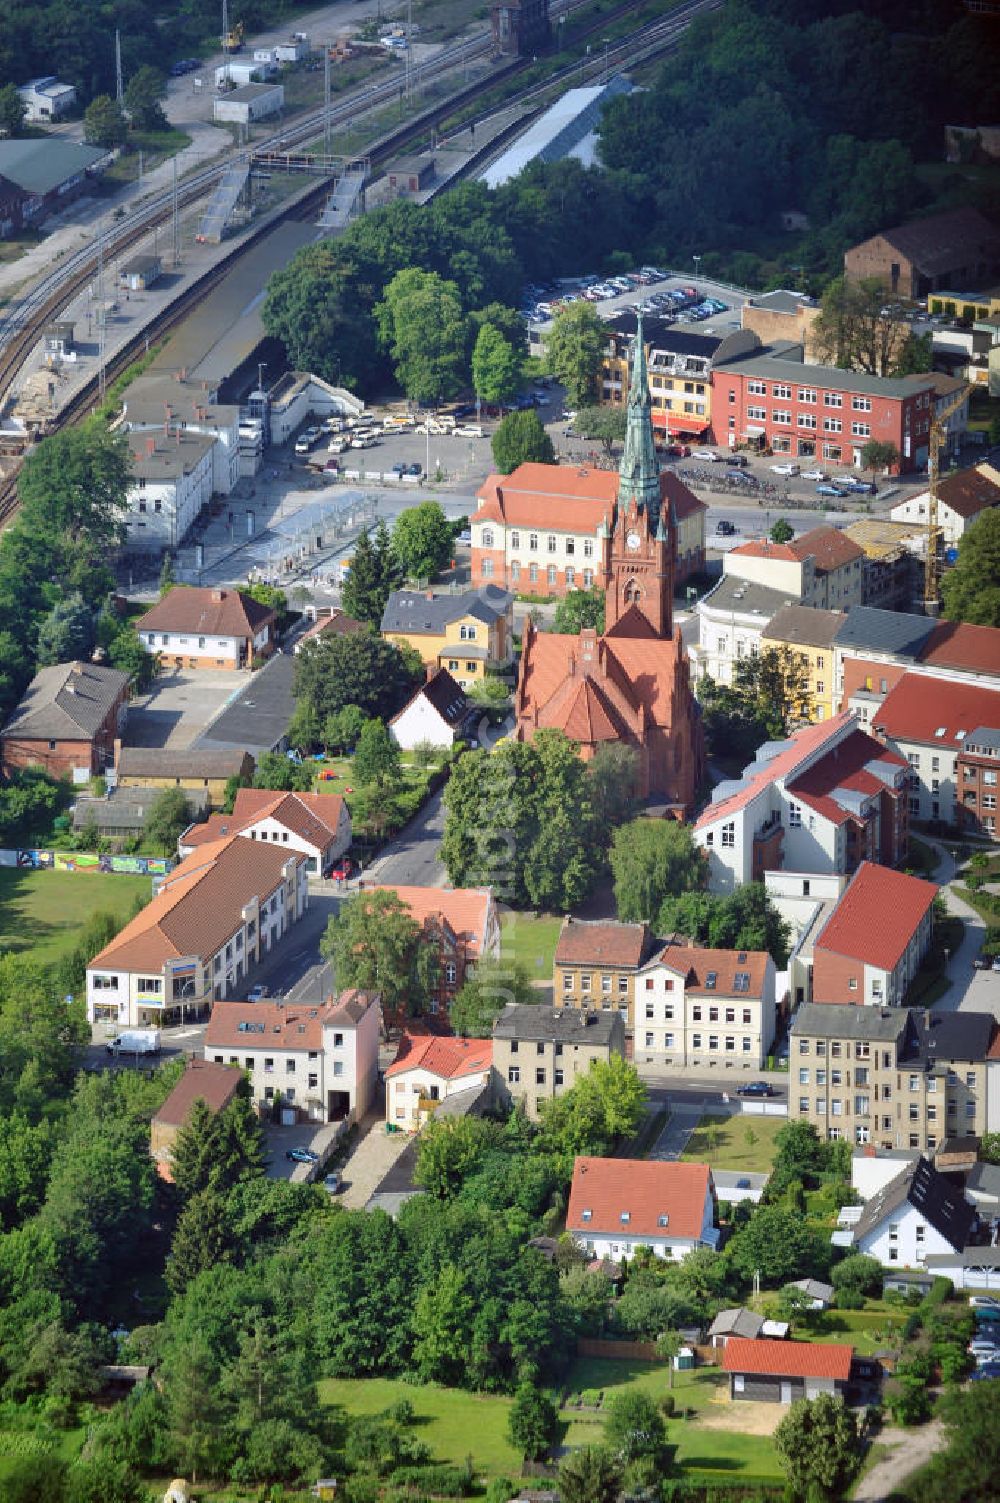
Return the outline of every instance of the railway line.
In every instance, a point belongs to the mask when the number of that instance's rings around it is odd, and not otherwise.
[[[4,400],[47,325],[59,315],[95,277],[101,257],[106,265],[144,239],[153,228],[172,218],[175,194],[170,190],[151,195],[135,213],[103,232],[93,244],[73,254],[42,279],[0,324],[0,405]],[[237,259],[282,221],[311,213],[329,192],[329,178],[323,177],[312,190],[236,244],[231,251],[179,294],[169,307],[105,362],[104,373],[108,384],[124,373],[140,351],[175,328],[231,270]],[[722,0],[683,0],[673,11],[614,43],[588,61],[576,60],[511,100],[541,109],[541,100],[561,83],[576,83],[623,61],[632,66],[674,46],[694,18],[718,7]],[[342,125],[398,97],[399,80],[394,76],[330,108],[313,111],[256,145],[255,152],[286,152],[313,142],[328,126]],[[464,86],[371,144],[365,154],[372,168],[384,165],[403,148],[475,100],[483,90],[482,78]],[[417,72],[421,84],[489,53],[491,40],[487,34],[449,48]],[[190,175],[177,188],[177,206],[184,209],[205,196],[218,181],[232,157],[228,156],[219,163]],[[96,377],[67,402],[51,425],[51,431],[82,418],[97,402]],[[471,161],[460,176],[477,169],[530,118],[531,109]],[[626,0],[577,34],[575,41],[603,30],[634,8],[635,0]],[[0,528],[9,523],[16,509],[16,475],[0,483]],[[532,58],[513,59],[490,76],[488,87],[516,76],[532,65]],[[587,0],[567,0],[551,9],[554,16],[570,14]]]

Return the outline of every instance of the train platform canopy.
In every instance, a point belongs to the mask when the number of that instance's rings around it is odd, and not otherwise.
[[[480,174],[480,179],[493,189],[515,178],[532,160],[553,161],[573,156],[590,166],[596,161],[597,126],[605,104],[613,98],[632,92],[633,86],[626,78],[615,75],[604,84],[568,90],[547,110],[499,157]]]

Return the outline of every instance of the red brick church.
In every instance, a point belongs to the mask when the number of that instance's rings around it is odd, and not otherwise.
[[[515,703],[517,740],[529,740],[537,728],[555,727],[580,744],[581,755],[588,760],[602,744],[618,742],[633,746],[640,755],[640,794],[664,801],[679,817],[691,814],[704,765],[704,747],[700,714],[690,683],[689,663],[679,630],[672,629],[673,578],[677,523],[666,475],[661,477],[656,457],[641,326],[636,337],[625,445],[619,475],[618,503],[611,541],[604,635],[586,629],[576,636],[539,632],[529,622],[525,631]]]

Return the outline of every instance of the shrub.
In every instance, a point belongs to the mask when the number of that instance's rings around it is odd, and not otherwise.
[[[456,1498],[469,1496],[472,1490],[473,1477],[470,1466],[458,1467],[443,1463],[436,1463],[431,1465],[399,1467],[390,1475],[389,1483],[397,1488],[410,1489],[425,1496],[430,1495],[441,1497]]]

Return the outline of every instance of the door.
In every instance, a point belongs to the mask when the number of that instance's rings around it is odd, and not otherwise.
[[[780,1402],[784,1405],[790,1405],[792,1402],[792,1385],[790,1381],[782,1379],[780,1387]]]

